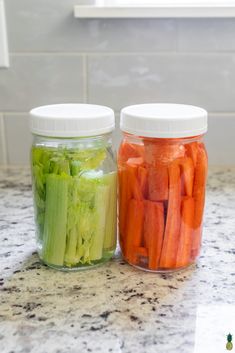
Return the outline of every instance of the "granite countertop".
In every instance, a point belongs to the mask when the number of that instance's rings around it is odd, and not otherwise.
[[[210,170],[209,176],[203,245],[203,249],[198,263],[187,270],[170,275],[157,275],[136,270],[125,263],[118,252],[113,260],[101,267],[91,270],[72,273],[57,272],[41,264],[35,251],[33,212],[29,170],[20,168],[9,169],[0,168],[0,238],[1,242],[0,253],[0,353],[56,353],[105,352],[123,353],[134,352],[143,353],[162,352],[180,353],[225,352],[228,317],[235,307],[235,168],[214,168]],[[209,339],[213,333],[213,327],[218,328],[212,343]],[[219,322],[223,322],[224,327],[219,329]],[[231,329],[235,336],[235,325]],[[226,321],[222,320],[226,312]]]

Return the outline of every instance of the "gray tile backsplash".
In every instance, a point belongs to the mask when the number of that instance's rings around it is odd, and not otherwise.
[[[83,98],[83,58],[80,56],[73,56],[47,54],[43,55],[25,55],[21,56],[13,55],[10,58],[10,68],[0,71],[0,106],[2,111],[27,111],[35,105],[40,105],[61,102],[81,101]]]
[[[28,164],[28,156],[31,140],[28,124],[28,110],[35,106],[60,102],[88,102],[108,105],[115,110],[117,126],[119,121],[119,110],[125,105],[143,102],[175,102],[201,105],[210,111],[210,124],[207,138],[209,154],[211,164],[235,164],[234,144],[235,126],[235,19],[115,19],[78,20],[73,17],[73,6],[79,0],[43,0],[36,2],[29,0],[5,0],[10,54],[10,69],[0,69],[0,164]],[[117,148],[121,135],[118,127],[114,135],[114,143]]]
[[[9,164],[20,165],[25,165],[29,164],[29,160],[30,148],[32,140],[31,135],[29,128],[29,118],[28,114],[5,114],[4,117],[5,130],[7,138],[6,142],[7,150],[7,160]]]
[[[0,114],[0,164],[6,164],[7,162],[6,150],[5,137],[4,125],[3,116],[4,115]]]
[[[235,80],[235,54],[200,54],[194,55],[167,53],[168,54],[140,55],[106,55],[90,56],[88,62],[88,97],[90,101],[109,105],[116,110],[119,110],[122,106],[140,102],[175,102],[198,105],[203,107],[211,111],[235,111],[235,101],[234,96],[235,90],[232,90]]]
[[[140,20],[136,19],[131,21],[123,20],[106,19],[102,20],[79,20],[74,18],[73,13],[73,5],[78,3],[78,0],[41,0],[36,6],[33,0],[6,0],[6,7],[9,14],[8,23],[9,42],[10,50],[14,52],[38,52],[42,51],[53,52],[72,52],[76,51],[81,52],[102,52],[109,51],[113,52],[126,51],[137,51],[176,50],[177,42],[177,38],[175,35],[177,22],[173,20]]]
[[[179,51],[202,52],[230,52],[235,50],[235,19],[207,19],[183,19],[178,21],[178,47]]]

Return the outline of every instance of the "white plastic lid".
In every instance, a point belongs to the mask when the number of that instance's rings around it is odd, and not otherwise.
[[[147,137],[166,138],[172,138],[196,136],[203,134],[207,131],[207,111],[201,108],[195,106],[179,104],[169,104],[145,104],[129,106],[122,109],[121,113],[120,126],[121,130],[125,132],[139,136]]]
[[[58,137],[75,137],[94,136],[104,134],[113,131],[115,127],[115,119],[113,110],[107,107],[103,106],[88,104],[58,104],[54,105],[48,105],[35,108],[30,111],[31,131],[34,134],[43,136]]]

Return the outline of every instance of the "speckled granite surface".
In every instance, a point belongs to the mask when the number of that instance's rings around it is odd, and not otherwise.
[[[203,248],[198,264],[183,272],[169,276],[144,273],[125,264],[118,254],[111,262],[102,267],[90,271],[74,273],[65,273],[57,272],[40,264],[35,250],[33,213],[29,172],[25,169],[0,169],[0,238],[1,242],[0,253],[0,353],[59,353],[102,352],[126,353],[131,352],[149,352],[194,353],[197,310],[199,305],[235,304],[235,168],[215,168],[210,171],[207,199]]]

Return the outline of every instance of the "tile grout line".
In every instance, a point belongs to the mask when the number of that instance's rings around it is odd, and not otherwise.
[[[0,140],[3,142],[1,142],[3,153],[3,164],[7,165],[8,164],[8,160],[7,147],[5,135],[6,135],[4,119],[4,115],[0,113],[0,121],[1,129],[0,127],[1,133]]]

